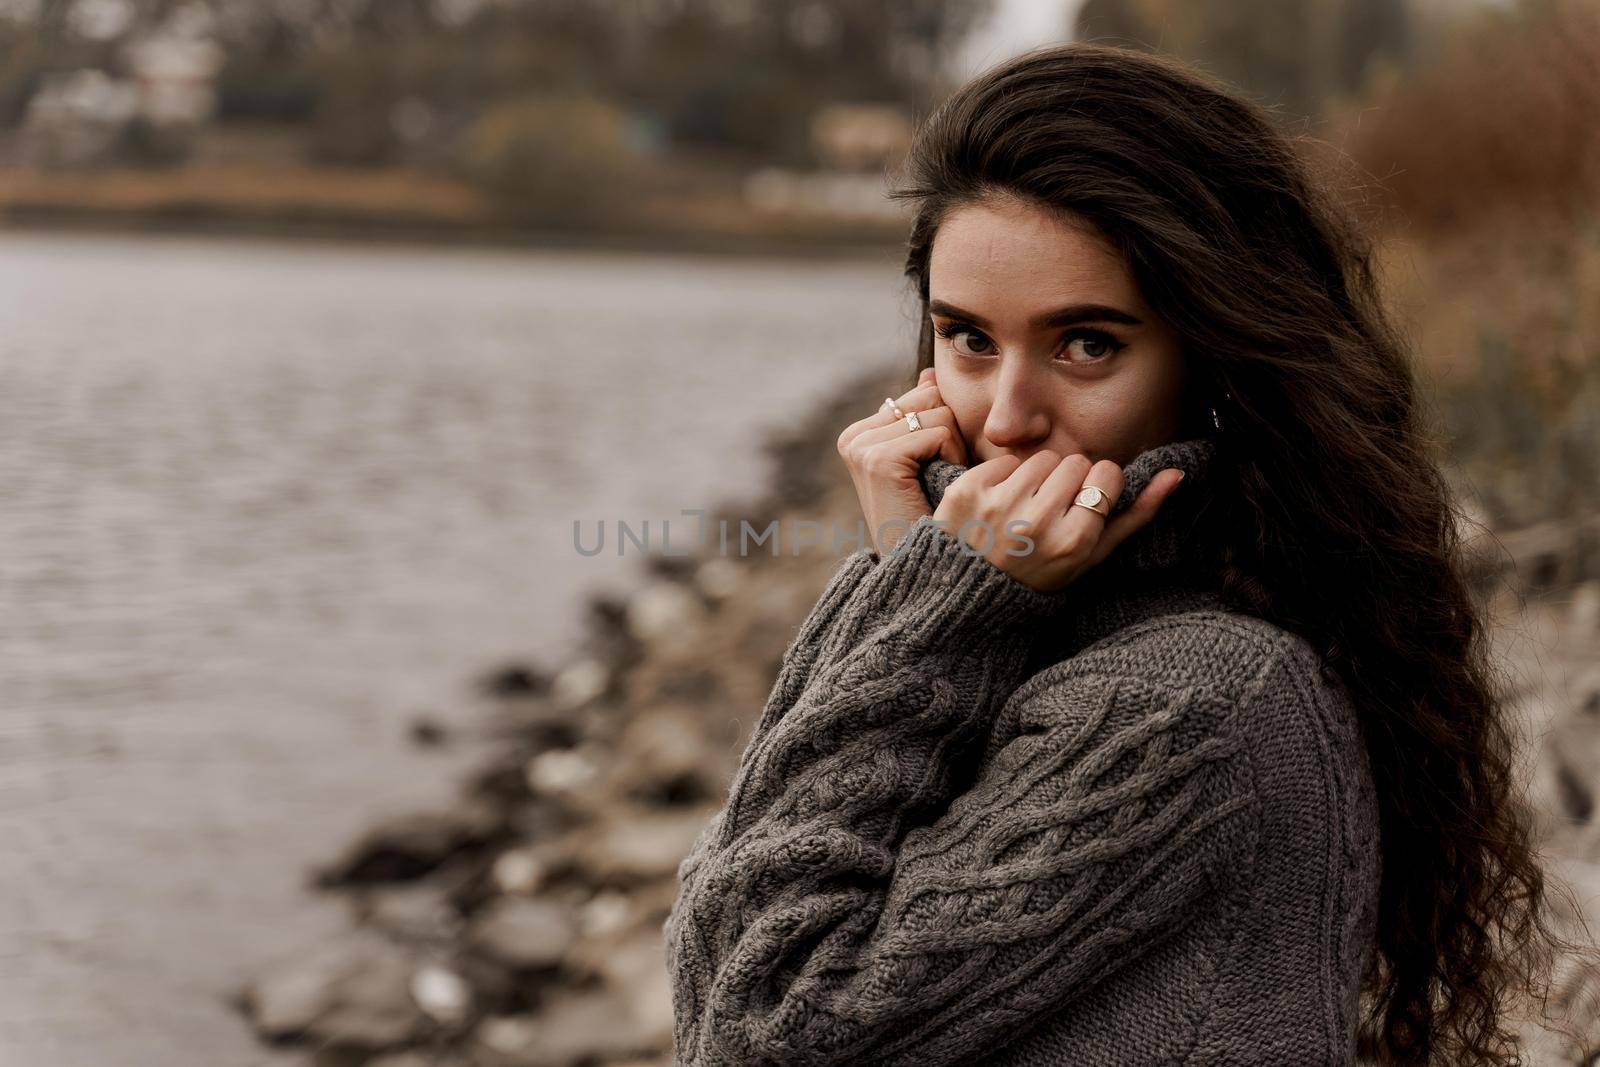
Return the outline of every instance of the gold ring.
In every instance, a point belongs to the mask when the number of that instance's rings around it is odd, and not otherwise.
[[[1080,489],[1073,502],[1073,506],[1082,506],[1105,518],[1109,512],[1108,494],[1098,486],[1086,485]]]

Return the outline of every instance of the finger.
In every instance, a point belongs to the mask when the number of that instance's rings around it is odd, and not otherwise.
[[[891,426],[898,422],[903,423],[903,415],[898,415],[886,404],[882,404],[874,413],[850,424],[839,436],[838,445],[841,451],[856,438],[871,430]],[[939,406],[937,393],[920,393],[914,389],[895,401],[903,411],[923,411]],[[911,398],[911,403],[907,404],[907,398]]]
[[[930,384],[920,384],[898,397],[895,401],[903,410],[910,411],[942,406],[943,403],[936,386]],[[880,410],[889,411],[889,407],[885,406]]]
[[[892,450],[894,455],[918,461],[931,459],[940,454],[954,435],[954,431],[949,426],[924,426],[923,430],[911,431],[887,441],[879,442],[874,448]]]
[[[1113,461],[1104,459],[1093,464],[1076,491],[1067,499],[1061,520],[1057,525],[1063,544],[1070,543],[1085,544],[1095,549],[1103,537],[1108,521],[1102,511],[1108,513],[1112,503],[1120,493],[1123,482],[1121,467]],[[1076,494],[1091,485],[1102,492],[1102,501],[1094,507],[1076,505]]]
[[[1181,472],[1168,468],[1158,473],[1128,507],[1108,521],[1090,559],[1090,565],[1099,563],[1123,541],[1151,521],[1182,479]]]
[[[1013,473],[1021,464],[1021,460],[1013,454],[1005,454],[979,463],[973,466],[957,480],[970,480],[973,484],[983,487],[992,487],[1001,483]]]
[[[1092,461],[1083,453],[1074,453],[1061,460],[1045,479],[1035,494],[1042,508],[1052,515],[1063,516],[1076,494],[1082,487],[1093,466]]]
[[[852,423],[841,432],[837,444],[841,452],[857,438],[870,430],[884,426],[900,419],[886,407],[882,407],[876,412]]]
[[[1016,493],[1016,499],[1023,501],[1030,501],[1047,477],[1062,460],[1061,454],[1050,449],[1042,449],[1019,464],[1015,471],[1005,481],[1006,487]]]
[[[934,367],[928,367],[922,369],[918,377],[918,385],[922,385],[931,384],[934,379]]]
[[[858,445],[869,446],[888,441],[913,433],[906,419],[897,417],[884,425],[863,431],[859,436]],[[957,423],[953,412],[947,406],[917,411],[917,417],[923,428],[934,426],[943,426],[957,431]],[[961,464],[965,463],[960,449],[954,449],[949,453],[958,457],[949,461]],[[958,435],[952,434],[953,439]]]

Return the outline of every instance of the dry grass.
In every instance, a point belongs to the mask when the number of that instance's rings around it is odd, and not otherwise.
[[[1457,460],[1495,522],[1516,525],[1600,509],[1600,140],[1594,124],[1600,101],[1600,7],[1591,0],[1527,0],[1508,10],[1485,9],[1466,22],[1428,68],[1376,87],[1373,97],[1346,110],[1338,138],[1376,184],[1389,218],[1384,261],[1390,292],[1417,348]]]
[[[490,220],[493,212],[483,195],[466,183],[403,171],[369,171],[300,167],[270,167],[217,164],[154,171],[112,170],[95,172],[23,170],[0,170],[0,210],[8,214],[52,211],[154,216],[195,215],[235,215],[424,220],[471,224]]]
[[[1349,149],[1380,181],[1411,224],[1435,231],[1476,224],[1487,215],[1534,216],[1565,222],[1593,211],[1600,184],[1600,136],[1596,136],[1595,117],[1600,100],[1600,5],[1590,0],[1524,0],[1508,9],[1485,7],[1461,24],[1428,69],[1388,81],[1344,115]]]

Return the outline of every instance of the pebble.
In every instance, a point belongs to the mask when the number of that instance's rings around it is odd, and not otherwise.
[[[259,978],[245,993],[246,1009],[257,1032],[268,1038],[309,1037],[324,1044],[379,1049],[405,1042],[417,1031],[423,1019],[409,992],[412,967],[402,950],[379,938],[357,934],[320,948]]]
[[[698,597],[686,587],[676,582],[656,581],[647,585],[628,602],[628,624],[630,632],[639,641],[649,644],[669,639],[687,640],[704,614],[704,608]]]
[[[322,885],[367,884],[409,880],[428,874],[462,851],[484,844],[493,837],[500,824],[493,810],[480,806],[464,806],[453,810],[405,814],[389,819],[370,830],[338,860],[318,875]]]
[[[696,586],[704,597],[715,602],[727,601],[737,593],[742,583],[743,572],[740,566],[729,559],[718,556],[706,560],[695,572],[694,579]]]
[[[492,901],[474,920],[471,930],[472,941],[487,954],[504,964],[517,968],[551,967],[560,963],[576,939],[578,932],[577,918],[569,907],[546,900],[505,897]]]
[[[477,1040],[510,1067],[578,1067],[586,1063],[606,1063],[621,1057],[655,1053],[654,1041],[637,1023],[628,1002],[604,987],[579,990],[555,989],[536,1012],[485,1019],[476,1032]]]
[[[414,1000],[424,1013],[442,1024],[451,1025],[460,1023],[468,1016],[472,1002],[472,990],[465,980],[455,972],[442,966],[430,965],[418,969],[411,978],[410,992]]]
[[[704,806],[690,808],[658,810],[633,808],[612,811],[603,816],[590,831],[579,836],[574,848],[574,861],[597,881],[604,882],[619,878],[631,881],[668,877],[674,874],[712,813]]]
[[[1600,579],[1591,579],[1579,585],[1573,594],[1569,610],[1569,619],[1568,623],[1573,635],[1581,640],[1593,640],[1600,637]]]
[[[604,890],[593,897],[582,909],[580,916],[580,926],[585,936],[598,937],[614,933],[625,927],[632,913],[631,900],[626,894],[612,890]]]
[[[547,864],[535,850],[525,847],[516,847],[501,853],[496,859],[491,870],[491,877],[500,892],[511,895],[529,895],[541,887],[547,874]]]
[[[556,708],[565,711],[574,710],[597,699],[605,693],[610,683],[610,672],[604,663],[596,659],[586,658],[577,661],[562,669],[556,676],[551,686],[551,695]]]
[[[580,749],[551,749],[534,757],[528,762],[526,776],[528,785],[534,792],[557,795],[582,789],[597,777],[599,769],[594,759]]]

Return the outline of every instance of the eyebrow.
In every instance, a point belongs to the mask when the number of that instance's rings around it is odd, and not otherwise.
[[[1110,306],[1090,303],[1071,305],[1035,316],[1028,324],[1032,329],[1039,330],[1088,322],[1109,322],[1132,326],[1143,325],[1142,320],[1124,311]],[[928,308],[930,313],[966,321],[985,329],[993,329],[992,324],[981,316],[961,309],[945,301],[934,299],[929,302]]]

